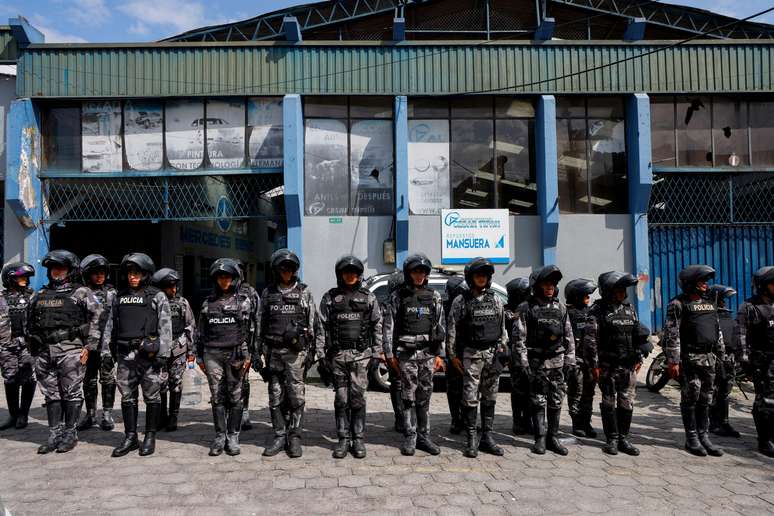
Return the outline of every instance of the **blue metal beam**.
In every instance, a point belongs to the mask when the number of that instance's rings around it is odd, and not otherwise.
[[[292,16],[288,16],[283,19],[282,25],[286,40],[292,42],[298,42],[302,41],[301,29],[297,18]]]
[[[558,173],[557,160],[556,102],[554,95],[544,95],[539,97],[537,106],[535,123],[536,129],[536,164],[538,203],[538,211],[541,221],[541,233],[542,265],[556,264],[556,255],[559,221]]]
[[[393,22],[392,41],[404,41],[406,33],[406,24],[404,18],[394,18]]]
[[[19,46],[23,47],[30,44],[37,44],[46,42],[43,34],[31,25],[29,23],[26,18],[20,16],[16,18],[9,18],[9,24],[14,38]]]
[[[547,17],[542,20],[540,24],[535,33],[535,40],[542,40],[547,41],[552,39],[554,31],[556,24],[555,19],[551,17]]]
[[[625,31],[623,39],[626,41],[637,41],[641,40],[645,38],[646,20],[643,18],[631,18]]]
[[[408,107],[406,96],[396,96],[394,102],[395,122],[395,228],[396,250],[396,268],[402,268],[403,262],[408,257],[409,237],[409,208],[408,203],[409,195],[408,190],[409,186],[408,169],[408,119],[407,115]]]
[[[303,269],[303,236],[302,231],[304,203],[304,129],[302,111],[302,100],[300,94],[285,95],[283,102],[284,176],[284,192],[287,227],[287,248],[297,254],[301,263],[298,277],[302,279]]]

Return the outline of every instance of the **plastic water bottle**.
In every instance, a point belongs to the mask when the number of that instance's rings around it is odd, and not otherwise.
[[[196,367],[194,362],[189,362],[183,376],[181,404],[185,406],[196,406],[200,404],[203,397],[202,390],[205,383],[204,374]]]

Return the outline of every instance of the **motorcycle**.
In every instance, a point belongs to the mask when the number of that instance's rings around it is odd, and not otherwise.
[[[670,380],[668,372],[667,363],[665,354],[662,350],[652,361],[648,369],[646,376],[646,386],[649,391],[655,393],[660,391]]]

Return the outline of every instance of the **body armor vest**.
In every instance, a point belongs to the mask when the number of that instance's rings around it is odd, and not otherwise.
[[[184,333],[185,327],[185,306],[180,297],[176,297],[169,300],[171,315],[171,322],[173,339],[177,339]]]
[[[687,299],[682,299],[683,309],[680,325],[680,334],[682,353],[706,354],[711,352],[717,344],[719,335],[719,326],[716,308],[713,303],[705,299],[700,299],[696,301],[691,301]]]
[[[121,341],[129,341],[158,335],[158,318],[156,309],[152,304],[152,300],[160,291],[153,287],[147,286],[138,290],[126,290],[117,295],[116,321],[117,327],[117,338]]]
[[[752,350],[770,353],[774,353],[774,305],[768,303],[758,295],[749,300],[756,313],[756,317],[751,326],[749,333],[749,345]]]
[[[104,333],[109,317],[111,316],[112,308],[108,302],[108,292],[110,287],[105,286],[92,289],[93,293],[100,303],[103,309],[99,319],[99,328],[100,334]]]
[[[9,315],[12,333],[12,338],[22,337],[26,334],[27,311],[29,304],[31,293],[30,289],[21,292],[17,291],[6,291],[5,297],[9,310]]]
[[[575,343],[576,361],[583,362],[585,351],[585,336],[592,321],[592,316],[590,308],[579,309],[574,307],[567,307],[567,313],[572,326]]]
[[[550,359],[561,354],[565,351],[563,344],[564,328],[564,315],[560,305],[554,300],[544,305],[539,304],[533,297],[529,302],[529,306],[527,326],[527,343],[528,353],[530,358]]]
[[[244,298],[238,294],[227,297],[215,297],[211,296],[208,300],[207,312],[205,322],[205,329],[203,338],[206,347],[229,348],[241,345],[244,339],[243,332],[243,324],[241,310],[241,304]]]
[[[44,333],[59,330],[72,330],[84,324],[87,320],[85,307],[78,304],[72,297],[73,293],[79,288],[80,284],[67,284],[57,288],[45,287],[39,291],[35,305],[33,315],[36,328]]]
[[[464,295],[465,302],[464,333],[466,345],[472,348],[481,350],[495,347],[501,339],[502,333],[502,314],[499,310],[494,298],[495,294],[491,290],[487,290],[479,300],[470,291],[466,291]]]
[[[352,291],[337,288],[333,288],[329,293],[333,301],[331,308],[331,319],[332,335],[335,347],[340,350],[355,349],[362,351],[369,347],[370,343],[369,333],[370,325],[368,295],[368,291],[364,289],[359,289]]]
[[[599,319],[598,344],[600,361],[610,364],[618,364],[628,366],[635,365],[637,357],[635,350],[635,341],[639,326],[636,314],[630,304],[623,304],[619,307],[606,303],[600,305]]]
[[[398,336],[408,336],[431,335],[436,318],[433,291],[425,287],[414,289],[403,287],[398,293],[400,301],[396,323]]]
[[[718,308],[718,317],[721,333],[723,337],[726,353],[733,353],[737,350],[735,330],[736,323],[731,311],[724,308]]]
[[[274,341],[282,340],[286,333],[290,330],[300,326],[305,328],[306,314],[301,302],[302,293],[307,287],[303,284],[297,282],[293,288],[283,293],[276,284],[268,288],[268,294],[263,301],[266,312],[264,324],[264,337]]]

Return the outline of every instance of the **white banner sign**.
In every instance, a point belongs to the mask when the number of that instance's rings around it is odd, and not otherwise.
[[[409,176],[409,206],[411,214],[424,215],[436,215],[450,205],[449,166],[450,161],[449,124],[448,120],[409,120],[409,139],[408,146]]]
[[[442,264],[464,264],[476,257],[484,257],[495,263],[506,264],[510,262],[510,236],[509,213],[507,209],[443,209],[441,215],[442,241]]]

